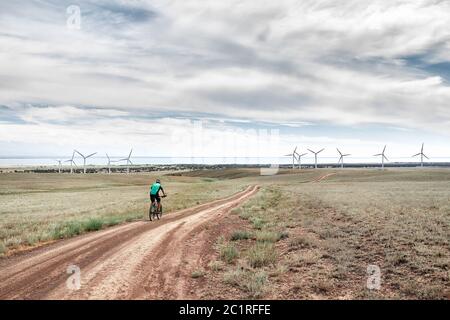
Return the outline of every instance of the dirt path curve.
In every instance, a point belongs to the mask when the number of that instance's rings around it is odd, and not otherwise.
[[[322,181],[328,178],[329,177],[336,175],[338,173],[329,173],[324,175],[323,175],[312,181],[312,182],[316,182],[317,183]]]
[[[205,223],[217,219],[259,191],[257,186],[249,186],[248,188],[227,198],[215,201],[173,213],[156,222],[142,221],[127,224],[55,243],[24,254],[20,254],[0,261],[0,299],[126,299],[135,298],[140,299],[173,297],[174,298],[184,298],[184,280],[179,271],[182,263],[182,255],[186,256],[186,250],[183,241],[197,231]],[[65,284],[69,276],[66,272],[68,265],[77,265],[81,271],[81,290],[69,290]],[[190,260],[195,259],[201,253],[193,251]],[[196,239],[201,242],[202,238]]]

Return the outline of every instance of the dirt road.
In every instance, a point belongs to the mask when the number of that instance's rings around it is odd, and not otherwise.
[[[245,190],[230,197],[173,213],[156,222],[142,221],[127,224],[63,241],[23,254],[0,260],[0,299],[163,299],[167,298],[178,299],[186,298],[188,294],[187,280],[201,257],[205,244],[204,230],[205,223],[218,219],[257,192],[259,187],[251,186]],[[70,276],[66,270],[72,264],[80,268],[81,288],[73,291],[67,287],[66,281]]]

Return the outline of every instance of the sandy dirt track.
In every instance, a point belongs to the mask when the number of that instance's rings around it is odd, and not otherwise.
[[[202,243],[203,225],[221,217],[257,192],[258,186],[250,186],[245,190],[226,198],[169,214],[161,220],[152,222],[142,221],[127,224],[88,234],[71,239],[62,241],[25,253],[0,260],[0,299],[173,299],[188,298],[187,280],[190,276],[186,270],[195,266],[205,247]],[[81,289],[71,290],[67,288],[66,282],[70,275],[66,272],[68,265],[77,265],[81,271]],[[193,235],[196,242],[194,249],[185,245],[186,238],[192,239]]]

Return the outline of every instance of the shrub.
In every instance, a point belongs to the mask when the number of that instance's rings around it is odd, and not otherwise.
[[[84,229],[81,223],[77,221],[71,221],[54,226],[52,231],[51,232],[51,238],[54,239],[61,239],[70,237],[76,235],[81,234],[84,230]]]
[[[251,215],[251,212],[250,212],[246,210],[242,210],[242,211],[239,215],[239,217],[245,220],[246,220],[250,219]]]
[[[264,287],[267,283],[268,277],[266,273],[262,271],[255,272],[251,271],[246,271],[240,267],[229,271],[224,274],[224,282],[228,284],[239,288],[244,291],[248,293],[250,297],[256,298],[260,297],[264,291]]]
[[[262,242],[267,242],[274,243],[281,239],[281,234],[276,232],[268,231],[260,231],[256,233],[256,240]]]
[[[232,263],[238,256],[238,251],[234,245],[227,243],[225,243],[220,246],[220,255],[221,259],[228,263]]]
[[[250,220],[252,224],[254,229],[261,230],[263,227],[265,223],[266,222],[262,219],[258,217],[254,217],[250,219]]]
[[[100,219],[92,218],[85,223],[85,230],[88,231],[96,231],[101,229],[103,225],[103,223]]]
[[[243,240],[250,239],[251,237],[251,233],[247,231],[239,230],[236,231],[232,233],[231,238],[232,241]]]
[[[265,242],[257,242],[256,245],[251,248],[248,252],[248,256],[249,262],[251,266],[257,268],[265,266],[272,264],[276,262],[276,253],[273,244]]]
[[[244,283],[244,286],[246,290],[252,297],[256,298],[260,297],[263,293],[264,291],[264,287],[267,282],[268,277],[266,273],[262,271],[250,274]]]
[[[227,271],[224,275],[224,282],[231,285],[240,287],[239,286],[242,284],[242,280],[245,274],[245,271],[240,268],[236,268],[238,269]]]

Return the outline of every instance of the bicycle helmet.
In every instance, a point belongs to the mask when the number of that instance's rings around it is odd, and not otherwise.
[[[156,179],[156,183],[160,183],[161,182],[160,179]]]

